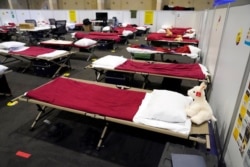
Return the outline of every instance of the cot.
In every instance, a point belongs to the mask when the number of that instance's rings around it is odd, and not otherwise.
[[[194,38],[184,37],[182,35],[181,41],[178,36],[179,35],[175,35],[167,36],[166,33],[162,33],[152,32],[148,34],[145,39],[149,45],[150,44],[153,45],[157,45],[158,43],[168,45],[187,45],[185,44],[197,46],[199,45],[199,40]]]
[[[107,47],[108,50],[110,48],[114,50],[117,48],[118,43],[120,43],[123,39],[123,37],[117,33],[99,32],[91,32],[89,33],[77,32],[74,34],[74,38],[79,39],[86,38],[91,39],[97,41],[99,48],[103,46],[104,46],[103,48]],[[124,37],[126,42],[123,43],[125,43],[127,42],[126,37]]]
[[[11,95],[11,90],[8,83],[6,78],[6,74],[12,71],[12,70],[7,67],[8,66],[0,65],[0,95],[9,96]]]
[[[33,131],[36,125],[42,118],[45,119],[44,114],[48,114],[47,112],[53,111],[57,109],[61,111],[70,112],[103,120],[107,123],[104,127],[97,146],[97,149],[99,149],[105,136],[109,123],[115,123],[164,134],[200,143],[206,144],[207,148],[210,148],[208,122],[201,125],[192,125],[190,119],[186,117],[183,107],[189,103],[191,99],[178,93],[158,90],[151,92],[145,90],[133,88],[125,89],[117,87],[113,85],[91,81],[82,80],[74,78],[57,77],[45,84],[28,91],[15,99],[29,103],[34,104],[38,107],[38,114],[30,127]],[[179,111],[176,118],[171,117],[165,115],[166,120],[164,119],[156,119],[157,116],[149,116],[147,113],[147,105],[154,106],[159,106],[160,103],[152,104],[160,99],[153,99],[159,96],[160,93],[162,98],[166,97],[172,99],[176,96],[175,101],[178,105],[171,107]],[[171,115],[172,112],[165,111]],[[179,101],[180,97],[183,101]],[[155,112],[156,115],[159,113]]]
[[[0,49],[0,55],[4,57],[4,58],[1,63],[6,65],[12,62],[17,61],[28,62],[28,63],[25,68],[24,66],[23,72],[24,72],[31,67],[36,68],[43,70],[45,70],[45,68],[49,69],[53,68],[55,70],[49,71],[52,72],[52,78],[56,77],[63,68],[68,67],[66,68],[71,68],[70,65],[70,57],[73,53],[68,51],[63,50],[59,50],[41,47],[39,46],[24,46],[24,45],[17,47],[12,47],[10,46],[14,43],[21,44],[18,42],[6,42],[4,43],[0,43],[0,47],[1,45],[2,44],[7,45],[9,48]]]
[[[114,27],[114,31],[119,32],[124,31],[122,30],[127,30],[133,32],[134,35],[140,36],[144,34],[147,34],[149,31],[150,29],[151,28],[145,25],[143,26],[139,26],[135,24],[131,24],[123,23],[122,24],[118,25],[120,26]]]
[[[97,45],[97,42],[95,41],[83,38],[83,39],[78,40],[74,41],[60,40],[52,39],[40,42],[40,45],[46,47],[57,49],[61,49],[71,51],[73,47],[79,49],[79,53],[80,52],[88,53],[87,61],[89,61],[95,54],[94,52]]]
[[[195,81],[202,82],[210,83],[210,75],[207,69],[204,65],[197,63],[169,63],[149,61],[134,60],[125,58],[120,56],[108,55],[95,61],[91,64],[84,68],[94,69],[95,71],[97,81],[101,81],[103,79],[102,75],[104,75],[108,71],[114,71],[127,73],[132,74],[137,74],[142,75],[144,79],[142,87],[143,89],[149,82],[149,76],[154,76],[171,78],[175,78],[183,80]]]
[[[131,58],[135,58],[136,55],[150,54],[154,56],[153,59],[154,61],[155,55],[160,55],[161,61],[165,61],[164,59],[164,55],[182,56],[188,57],[189,58],[193,60],[193,62],[198,62],[199,57],[200,59],[199,52],[200,54],[200,49],[194,46],[190,45],[186,45],[178,47],[173,49],[164,47],[157,47],[140,44],[142,45],[139,45],[135,44],[128,47],[126,49],[130,54],[131,52]]]

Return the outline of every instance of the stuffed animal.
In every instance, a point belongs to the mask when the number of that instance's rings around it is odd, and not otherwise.
[[[182,42],[183,40],[182,35],[177,35],[175,39],[174,37],[174,41]]]
[[[173,35],[172,31],[168,28],[166,30],[166,36],[170,37],[171,36]]]
[[[190,117],[192,122],[198,125],[199,125],[206,121],[213,120],[211,121],[215,121],[218,120],[214,117],[213,112],[211,107],[207,101],[205,95],[205,90],[207,86],[203,81],[199,86],[195,86],[191,89],[189,89],[187,93],[188,95],[189,96],[193,98],[193,101],[186,109],[187,116]]]

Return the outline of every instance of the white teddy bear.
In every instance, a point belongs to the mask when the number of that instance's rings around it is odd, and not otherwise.
[[[199,86],[195,86],[191,89],[189,89],[187,93],[188,95],[189,96],[193,98],[193,101],[186,109],[187,116],[190,117],[192,122],[198,125],[202,124],[203,122],[211,120],[215,121],[218,120],[214,117],[213,112],[211,107],[207,101],[205,95],[205,90],[207,86],[203,81]]]

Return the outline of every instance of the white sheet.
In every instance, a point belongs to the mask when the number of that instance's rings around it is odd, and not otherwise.
[[[100,68],[113,69],[119,65],[123,64],[126,60],[127,62],[127,58],[121,57],[123,56],[108,55],[106,56],[105,56],[101,58],[100,58],[92,63],[92,66],[98,68]]]
[[[61,55],[63,55],[67,53],[69,51],[61,50],[56,50],[54,51],[49,53],[43,54],[36,56],[39,58],[55,58]]]
[[[138,110],[133,119],[133,120],[135,123],[139,123],[155,127],[167,129],[172,131],[187,135],[190,133],[191,129],[191,120],[187,118],[185,118],[187,119],[183,122],[176,123],[159,120],[154,119],[156,118],[149,117],[149,115],[152,115],[148,109],[147,111],[147,107],[151,100],[152,96],[152,94],[151,93],[147,93],[140,106]],[[158,111],[156,110],[154,111],[150,111],[153,112]],[[157,106],[161,107],[160,105]],[[163,96],[162,98],[164,98]],[[167,104],[167,101],[166,102]]]
[[[9,68],[3,65],[0,65],[0,75],[4,74],[7,69]]]
[[[153,53],[151,54],[156,53],[165,53],[163,52],[154,50],[139,48],[126,47],[128,48],[126,48],[129,53]],[[199,52],[201,52],[196,50],[200,48],[194,49],[194,46],[189,45],[189,46],[191,53],[178,53],[183,56],[187,56],[193,59],[197,59],[199,56]],[[173,53],[178,54],[177,52],[173,52]]]
[[[37,58],[51,58],[49,59],[53,58],[56,58],[62,56],[60,55],[64,55],[68,53],[68,51],[62,50],[55,50],[55,51],[48,53],[42,54],[37,56]],[[17,49],[11,51],[15,52],[18,52],[23,51],[29,48],[28,46],[23,46],[25,47],[21,47]],[[0,49],[0,52],[7,53],[10,51],[6,50]]]
[[[156,53],[165,53],[160,51],[154,50],[140,48],[136,48],[128,47],[126,48],[129,53],[149,53],[149,54],[153,53],[151,54]]]

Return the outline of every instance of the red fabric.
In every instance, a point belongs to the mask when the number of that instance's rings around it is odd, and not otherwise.
[[[99,40],[112,40],[118,42],[122,39],[121,38],[119,35],[104,35],[88,34],[80,32],[76,32],[75,35],[76,38],[78,39],[87,38],[98,41]]]
[[[124,30],[135,32],[137,31],[136,27],[131,27],[133,26],[129,27],[116,27],[115,26],[114,31],[120,33],[121,35]]]
[[[171,76],[182,77],[197,79],[205,79],[205,76],[202,71],[198,63],[191,64],[185,64],[177,63],[179,64],[171,63],[159,63],[153,62],[155,63],[144,62],[140,62],[129,60],[126,61],[126,62],[116,67],[115,69],[120,70],[148,73],[152,74],[165,75]]]
[[[112,35],[116,36],[120,36],[119,35],[118,33],[104,32],[91,32],[88,34],[93,35],[106,36],[114,36]]]
[[[53,52],[54,51],[56,50],[54,49],[46,48],[42,47],[32,46],[27,49],[22,51],[16,52],[11,51],[8,53],[21,55],[25,56],[36,57],[39,55]]]
[[[87,112],[88,113],[93,113],[105,116],[127,120],[132,121],[133,117],[137,111],[145,95],[145,92],[138,92],[127,90],[123,90],[116,88],[105,87],[87,83],[85,83],[65,78],[58,77],[50,82],[42,86],[32,90],[28,91],[26,96],[38,100],[56,105]]]
[[[173,50],[177,53],[191,53],[190,48],[186,45],[184,46],[178,47]]]
[[[147,41],[159,41],[174,42],[178,42],[174,40],[174,39],[178,36],[174,35],[170,37],[166,36],[166,33],[149,33],[146,38]],[[193,43],[197,44],[200,42],[196,39],[189,39],[188,37],[184,38],[186,37],[182,37],[183,39],[184,40],[178,43]]]
[[[129,47],[135,48],[146,49],[150,50],[159,51],[166,53],[191,53],[190,48],[189,49],[188,45],[183,45],[185,46],[178,47],[174,49],[165,48],[163,47],[158,47],[148,46],[144,45],[146,46],[135,44],[134,44]]]

